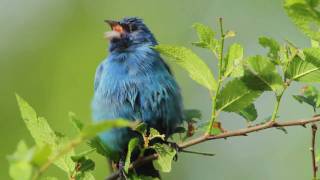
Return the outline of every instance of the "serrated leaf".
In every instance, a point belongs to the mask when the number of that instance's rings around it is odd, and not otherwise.
[[[195,23],[193,26],[195,29],[198,35],[199,41],[191,44],[203,48],[207,48],[211,50],[215,53],[217,54],[217,52],[220,48],[220,46],[219,42],[215,37],[216,34],[210,27],[200,23]]]
[[[304,82],[320,82],[320,67],[318,67],[307,61],[302,60],[300,57],[296,56],[295,56],[291,62],[289,62],[287,70],[285,74],[285,75],[287,79],[291,79],[295,81]]]
[[[96,149],[96,152],[101,155],[105,157],[107,157],[115,161],[117,161],[119,158],[119,154],[114,152],[114,151],[111,150],[107,144],[104,144],[100,138],[100,137],[97,136],[89,140],[88,145],[92,148]]]
[[[88,125],[83,128],[81,132],[81,136],[85,138],[91,138],[95,137],[98,133],[109,130],[109,129],[116,128],[128,127],[133,126],[134,123],[127,120],[121,119],[115,119],[113,120],[108,120],[92,124]]]
[[[259,40],[260,45],[264,47],[265,48],[269,48],[269,51],[267,55],[274,63],[278,64],[282,63],[280,61],[280,54],[279,56],[281,46],[280,46],[278,42],[272,38],[266,37],[260,37]]]
[[[235,79],[233,80],[228,82],[225,86],[219,93],[217,97],[217,110],[221,111],[234,112],[238,112],[242,110],[254,102],[255,99],[260,96],[262,92],[260,91],[253,90],[247,87],[244,82],[239,79]]]
[[[303,50],[303,52],[305,56],[305,61],[309,62],[310,63],[311,63],[317,67],[320,67],[320,49],[318,48],[307,48]]]
[[[227,56],[225,60],[225,67],[224,76],[227,77],[231,76],[232,77],[238,77],[243,76],[244,71],[243,68],[243,51],[244,51],[240,44],[236,44],[236,43],[230,46]]]
[[[299,102],[308,104],[313,107],[313,108],[315,112],[317,107],[318,108],[319,106],[318,101],[319,103],[320,96],[319,92],[315,87],[311,86],[307,86],[302,89],[303,90],[302,95],[293,95],[293,98]]]
[[[24,100],[20,97],[21,96],[16,95],[17,100],[20,110],[22,118],[24,121],[28,129],[36,143],[39,147],[42,147],[48,144],[53,152],[55,152],[59,150],[62,146],[65,139],[63,138],[58,137],[56,134],[51,128],[48,123],[46,119],[42,117],[38,117],[34,109]],[[58,159],[54,162],[54,164],[63,170],[68,173],[72,171],[73,168],[74,170],[74,164],[69,157],[73,155],[74,155],[74,151],[72,150],[67,153],[63,155]]]
[[[131,155],[133,151],[137,146],[139,143],[139,139],[137,138],[133,138],[129,141],[128,146],[128,147],[125,163],[124,168],[125,172],[127,172],[128,174],[130,164],[131,162]]]
[[[253,89],[260,90],[271,90],[277,93],[277,94],[281,92],[283,88],[283,82],[281,77],[278,73],[274,64],[272,63],[266,58],[262,56],[253,56],[255,57],[250,57],[247,61],[246,68],[246,72],[244,78],[243,78],[247,85],[248,86]]]
[[[254,105],[255,104],[252,104],[243,109],[238,112],[238,114],[248,121],[249,122],[255,121],[257,118],[257,111]]]
[[[284,6],[286,11],[288,15],[297,27],[304,33],[311,38],[315,40],[320,41],[320,34],[319,30],[320,26],[320,13],[317,7],[320,3],[317,1],[295,0],[285,0],[285,2]]]
[[[184,47],[165,45],[159,45],[155,47],[155,49],[164,55],[169,57],[175,61],[172,61],[176,63],[186,70],[191,78],[198,83],[211,91],[215,91],[217,85],[213,75],[211,71],[208,66],[204,63],[204,61],[189,49],[188,49]]]
[[[152,147],[158,154],[158,158],[155,160],[153,162],[154,167],[158,170],[162,172],[169,172],[171,171],[171,167],[172,161],[174,157],[176,154],[176,150],[165,144],[160,144],[158,143],[152,146]]]

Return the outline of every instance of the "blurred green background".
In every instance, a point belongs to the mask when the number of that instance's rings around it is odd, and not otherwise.
[[[93,1],[85,0],[0,0],[0,119],[1,123],[0,140],[0,179],[9,179],[6,156],[14,151],[17,143],[21,138],[25,139],[30,147],[34,144],[20,116],[15,99],[14,93],[18,93],[28,101],[37,111],[40,115],[46,117],[54,129],[71,135],[72,131],[67,115],[69,111],[73,111],[83,120],[90,122],[90,103],[93,92],[93,81],[95,69],[99,62],[104,59],[107,54],[107,43],[103,38],[103,33],[109,28],[103,23],[103,19],[119,19],[125,16],[137,16],[142,17],[158,39],[160,43],[175,44],[190,46],[190,42],[195,41],[196,36],[191,26],[194,22],[201,22],[216,27],[217,17],[224,16],[225,28],[237,31],[237,37],[230,41],[242,44],[245,48],[245,55],[251,55],[267,52],[258,45],[258,37],[263,35],[272,37],[282,42],[287,39],[302,47],[309,46],[309,41],[293,24],[286,15],[282,7],[282,0],[201,0],[197,1],[187,0],[165,0],[159,1],[151,0],[123,1],[97,0]],[[311,179],[311,161],[309,149],[310,143],[310,130],[297,127],[289,129],[289,134],[285,135],[280,130],[268,130],[260,133],[256,133],[244,138],[240,137],[206,143],[191,148],[197,150],[216,153],[216,156],[211,158],[188,154],[179,154],[179,162],[174,162],[173,169],[170,174],[163,174],[163,179],[183,179],[187,180],[200,179],[230,179],[253,180],[288,179],[292,180]],[[210,116],[210,103],[207,92],[189,79],[184,71],[176,66],[171,65],[183,92],[185,107],[201,109],[205,120]],[[286,94],[280,109],[281,119],[293,119],[311,116],[313,109],[300,105],[291,98],[291,94],[298,93],[301,85],[295,84]],[[274,99],[272,94],[266,93],[256,103],[260,120],[270,115],[273,108]],[[225,113],[221,118],[225,128],[230,129],[244,127],[245,123],[241,117]],[[98,163],[94,173],[97,179],[103,179],[108,173],[106,162],[102,157],[96,156]],[[206,61],[214,69],[215,61],[209,52],[194,48]],[[53,166],[48,173],[64,179],[63,172]]]

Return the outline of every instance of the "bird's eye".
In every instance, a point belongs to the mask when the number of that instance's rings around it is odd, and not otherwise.
[[[131,24],[121,24],[121,25],[126,31],[130,33],[138,29],[133,25]]]

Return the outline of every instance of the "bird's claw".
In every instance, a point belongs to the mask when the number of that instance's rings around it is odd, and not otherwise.
[[[120,160],[118,164],[119,176],[119,180],[127,180],[128,179],[125,171],[124,166],[125,164],[123,160]]]

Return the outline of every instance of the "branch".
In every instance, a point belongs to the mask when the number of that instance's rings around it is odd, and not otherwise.
[[[315,141],[317,129],[317,125],[316,124],[312,124],[312,138],[311,145],[312,145],[310,149],[312,156],[312,164],[313,170],[312,168],[313,172],[313,179],[316,180],[317,178],[317,172],[318,168],[316,163],[315,148]]]
[[[184,149],[201,143],[207,141],[217,139],[225,139],[230,137],[241,136],[247,136],[247,134],[260,131],[262,130],[280,127],[300,126],[305,127],[306,127],[307,124],[315,123],[320,121],[320,116],[314,116],[313,118],[309,119],[302,119],[283,122],[268,121],[268,122],[254,126],[249,127],[232,131],[228,131],[214,136],[210,135],[204,135],[192,140],[186,142],[181,144],[179,144],[179,149],[183,150]],[[129,170],[139,167],[147,162],[153,161],[153,160],[157,159],[158,155],[159,154],[153,154],[148,156],[140,158],[135,161],[130,165]],[[120,171],[116,171],[108,177],[106,178],[109,180],[113,180],[120,176]]]

